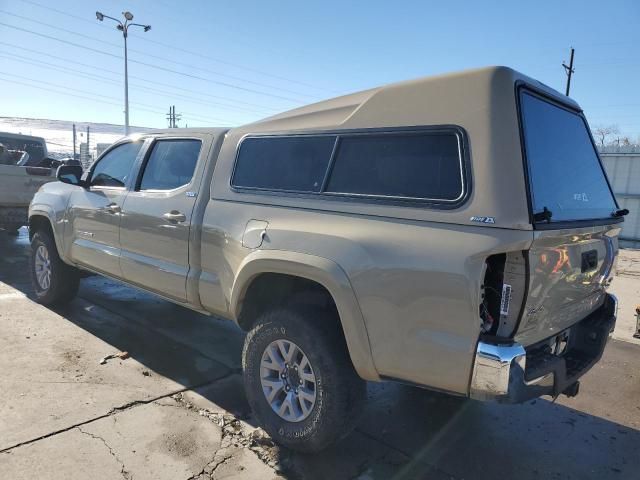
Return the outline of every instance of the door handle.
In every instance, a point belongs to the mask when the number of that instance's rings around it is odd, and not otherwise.
[[[104,209],[108,212],[113,214],[117,214],[121,213],[121,207],[116,203],[111,203],[104,207]]]
[[[175,210],[173,210],[164,214],[163,213],[163,218],[170,222],[174,223],[178,223],[186,221],[186,217],[185,214]]]

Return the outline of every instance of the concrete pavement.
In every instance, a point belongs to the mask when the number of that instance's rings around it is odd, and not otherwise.
[[[618,297],[619,304],[618,319],[615,331],[613,337],[619,339],[640,345],[640,340],[633,337],[637,327],[636,307],[640,306],[640,250],[624,249],[619,253],[616,276],[609,290]]]
[[[0,368],[0,478],[128,479],[249,478],[335,478],[532,479],[553,478],[636,479],[640,470],[640,347],[627,342],[611,341],[601,362],[583,378],[580,396],[572,399],[560,398],[555,404],[545,398],[517,406],[494,405],[452,398],[397,384],[369,385],[369,400],[356,431],[332,448],[315,456],[295,454],[274,445],[252,418],[243,393],[239,357],[244,334],[230,323],[198,314],[100,277],[83,279],[79,297],[67,308],[53,311],[32,302],[27,270],[28,240],[25,232],[17,239],[0,235]],[[634,290],[640,282],[627,275],[632,294],[621,288],[621,301],[633,303]],[[130,357],[99,363],[101,357],[126,350]],[[626,340],[624,331],[615,333]]]

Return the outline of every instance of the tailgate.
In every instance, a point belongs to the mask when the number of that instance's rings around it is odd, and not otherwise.
[[[11,165],[0,165],[0,206],[12,206],[28,207],[34,195],[43,184],[49,182],[56,181],[55,172],[48,168],[32,167],[27,167]]]
[[[515,339],[523,345],[529,345],[563,331],[582,319],[602,305],[605,297],[604,287],[609,283],[618,249],[618,235],[621,229],[617,224],[576,229],[550,230],[537,231],[534,235],[534,240],[529,253],[529,286],[523,314]]]

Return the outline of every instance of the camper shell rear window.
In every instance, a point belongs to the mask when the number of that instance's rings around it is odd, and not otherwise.
[[[520,89],[519,96],[523,144],[526,162],[533,222],[539,225],[548,225],[553,223],[608,219],[615,220],[612,215],[618,207],[585,120],[582,113],[526,89]]]

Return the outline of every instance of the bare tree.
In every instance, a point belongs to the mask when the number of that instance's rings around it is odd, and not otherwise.
[[[619,134],[619,127],[614,124],[609,125],[599,125],[595,126],[592,132],[594,136],[595,136],[601,147],[604,147],[608,139],[612,135]]]

